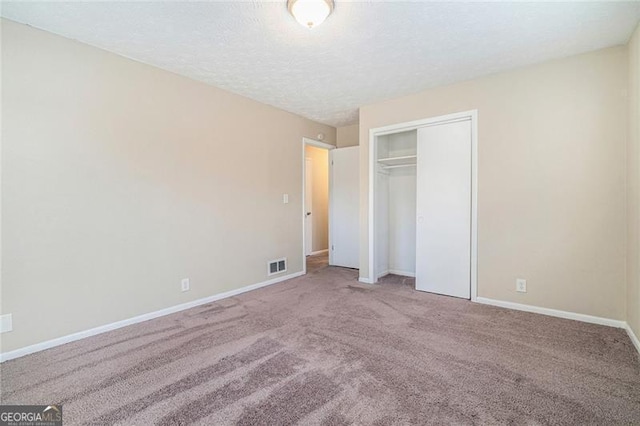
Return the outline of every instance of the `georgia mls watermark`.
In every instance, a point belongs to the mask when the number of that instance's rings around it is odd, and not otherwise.
[[[0,426],[62,426],[62,405],[0,405]]]

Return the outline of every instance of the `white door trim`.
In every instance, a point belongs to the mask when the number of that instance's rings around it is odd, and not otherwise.
[[[373,283],[377,282],[375,267],[375,187],[376,153],[377,149],[376,138],[381,135],[413,130],[423,127],[464,120],[471,120],[472,145],[471,152],[471,179],[471,193],[472,197],[471,210],[471,301],[477,301],[477,268],[478,246],[477,214],[478,188],[477,182],[478,174],[478,133],[477,128],[478,114],[477,109],[456,113],[375,128],[369,130],[369,140],[368,144],[369,152],[368,165],[369,169],[368,206],[368,257],[369,261],[368,278],[359,277],[359,281],[367,283]]]
[[[303,137],[301,147],[302,177],[301,197],[302,203],[301,209],[302,215],[302,240],[301,244],[302,262],[302,270],[303,274],[307,274],[306,265],[306,255],[305,244],[306,222],[305,218],[306,214],[305,192],[306,184],[306,161],[305,148],[307,145],[330,150],[335,149],[336,146],[323,142],[305,137]],[[330,248],[331,246],[332,239],[331,232],[331,224],[328,222],[328,242]],[[331,175],[329,172],[329,201],[331,195],[332,189]],[[331,212],[331,203],[329,202],[329,220],[330,222]],[[331,255],[331,251],[329,251],[329,255]]]

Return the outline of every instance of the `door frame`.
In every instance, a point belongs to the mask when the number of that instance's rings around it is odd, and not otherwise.
[[[301,208],[302,216],[302,240],[301,244],[302,262],[302,268],[303,274],[307,274],[306,261],[306,216],[306,201],[305,197],[306,187],[306,160],[305,149],[307,145],[325,149],[329,151],[336,149],[336,146],[317,140],[305,137],[303,137],[301,147],[302,173],[302,179],[301,196],[302,204]],[[331,226],[330,220],[331,216],[331,202],[332,184],[331,173],[329,173],[328,216],[328,244],[330,249],[332,243]],[[331,250],[329,250],[329,255],[331,258]],[[328,159],[330,167],[330,159]]]
[[[368,278],[358,278],[362,282],[372,284],[377,282],[375,247],[375,207],[377,140],[379,136],[406,131],[417,130],[418,128],[465,120],[471,120],[471,215],[471,262],[470,266],[471,278],[470,287],[471,301],[476,301],[477,295],[478,221],[478,183],[478,111],[476,109],[396,124],[370,129],[368,145],[369,152],[368,165],[369,169],[368,174],[369,183],[368,188],[368,259],[369,263],[368,272]]]

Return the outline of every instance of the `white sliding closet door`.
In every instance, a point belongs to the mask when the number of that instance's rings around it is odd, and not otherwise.
[[[416,208],[417,212],[416,235],[416,289],[436,293],[469,299],[471,283],[471,182],[471,120],[430,126],[418,129],[417,146],[417,189]]]

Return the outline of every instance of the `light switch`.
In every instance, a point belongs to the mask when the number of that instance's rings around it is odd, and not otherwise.
[[[283,194],[283,204],[288,204],[289,202],[289,195],[287,194]]]

